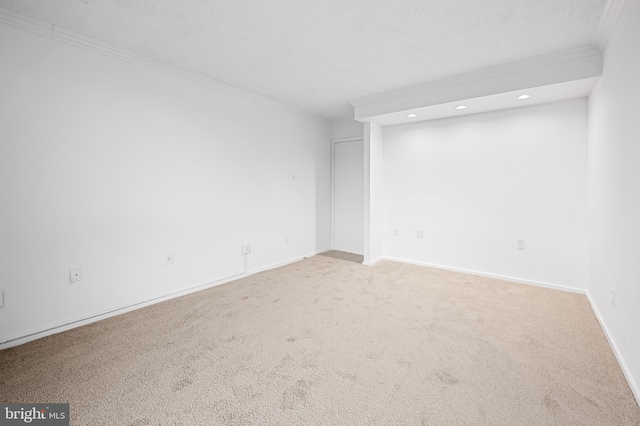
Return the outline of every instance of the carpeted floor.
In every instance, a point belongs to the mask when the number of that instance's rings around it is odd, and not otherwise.
[[[0,352],[0,401],[5,402],[70,402],[72,424],[81,425],[640,425],[640,412],[606,339],[584,296],[405,264],[384,262],[372,267],[326,256],[319,256]]]

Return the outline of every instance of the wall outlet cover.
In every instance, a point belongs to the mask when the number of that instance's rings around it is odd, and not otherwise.
[[[70,269],[70,282],[73,283],[77,282],[82,280],[82,268],[80,267],[75,267]]]
[[[616,291],[615,289],[611,289],[611,303],[614,308],[616,307]]]

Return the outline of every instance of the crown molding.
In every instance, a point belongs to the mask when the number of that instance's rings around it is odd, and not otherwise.
[[[608,0],[600,19],[590,45],[602,51],[604,51],[613,30],[621,13],[625,0]]]
[[[37,34],[47,37],[53,38],[54,26],[53,24],[31,18],[0,8],[0,23],[2,23],[28,31]]]
[[[173,66],[167,65],[151,59],[107,44],[94,39],[60,27],[54,24],[25,16],[5,9],[0,8],[0,22],[39,35],[70,45],[75,46],[139,66],[190,80],[213,89],[219,92],[265,104],[283,107],[304,116],[328,119],[321,115],[292,106],[273,99],[252,93]]]
[[[89,50],[123,61],[140,66],[185,78],[208,86],[225,93],[251,99],[256,101],[277,103],[278,102],[254,94],[201,76],[184,70],[161,63],[143,56],[132,53],[109,45],[92,38],[84,36],[54,25],[51,39]]]

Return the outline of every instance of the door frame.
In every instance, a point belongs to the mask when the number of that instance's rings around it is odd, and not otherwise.
[[[351,137],[335,139],[331,139],[331,250],[335,250],[335,146],[340,143],[357,142],[364,142],[364,136],[357,136],[355,137]]]

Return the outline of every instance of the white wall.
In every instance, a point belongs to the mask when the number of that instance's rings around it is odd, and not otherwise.
[[[232,275],[242,270],[241,242],[252,243],[248,269],[255,270],[330,248],[330,121],[266,100],[223,91],[187,79],[132,64],[5,25],[0,25],[0,236],[0,288],[4,288],[6,306],[0,310],[0,341],[61,323]],[[69,283],[69,267],[82,266],[85,279],[74,285]],[[165,267],[164,258],[167,252],[175,252],[175,265]]]
[[[640,148],[640,120],[638,102],[640,98],[640,51],[637,44],[640,39],[640,2],[627,0],[604,53],[604,72],[589,99],[589,230],[590,240],[588,293],[596,312],[606,329],[636,396],[640,402]],[[611,304],[611,289],[616,289],[616,307]]]
[[[364,260],[364,264],[371,265],[382,259],[384,252],[384,182],[384,157],[383,130],[381,126],[371,123],[364,123]]]
[[[587,180],[587,99],[569,101],[384,128],[385,234],[385,256],[405,260],[511,278],[528,282],[580,289],[586,289],[587,236],[586,231]],[[525,250],[517,250],[517,238],[525,239]],[[424,239],[416,238],[416,229],[424,229]],[[391,235],[394,227],[398,227],[398,237]]]
[[[364,130],[363,123],[355,121],[351,118],[340,118],[338,119],[333,119],[331,122],[331,136],[332,140],[337,140],[351,138],[362,138],[364,134]]]

